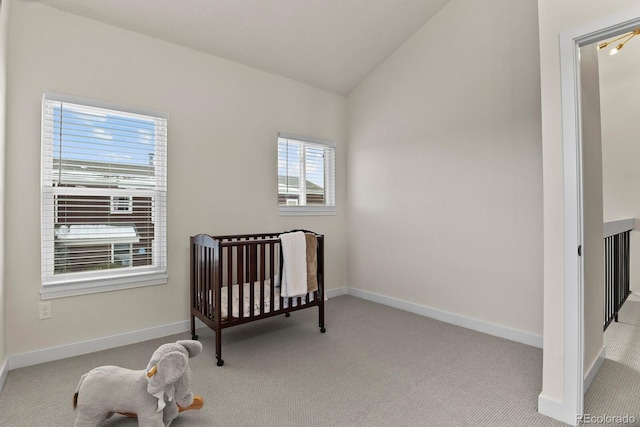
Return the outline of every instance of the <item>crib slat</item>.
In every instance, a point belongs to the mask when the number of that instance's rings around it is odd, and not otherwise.
[[[238,314],[240,319],[244,318],[244,271],[243,267],[244,263],[244,250],[245,246],[237,246],[237,260],[236,264],[237,272],[237,278],[239,297],[238,310]]]
[[[260,287],[260,310],[259,312],[261,315],[264,314],[264,292],[265,270],[265,249],[266,247],[264,243],[257,247],[260,252],[260,275],[259,279]]]
[[[257,247],[254,245],[247,245],[248,255],[248,262],[247,266],[248,272],[248,278],[250,291],[249,302],[249,316],[252,317],[256,314],[254,313],[255,299],[255,282],[257,279],[256,275],[257,271]]]
[[[274,243],[268,243],[269,247],[269,268],[270,290],[270,295],[269,308],[271,312],[275,310],[274,302],[275,286],[275,274],[274,276],[275,264]]]
[[[201,252],[200,256],[203,261],[201,264],[203,271],[201,271],[201,276],[204,280],[204,285],[202,289],[204,296],[203,300],[204,304],[203,308],[208,318],[213,319],[212,309],[213,309],[211,300],[212,296],[211,287],[213,276],[213,267],[211,257],[211,249],[203,246],[199,248]]]
[[[212,276],[211,275],[211,265],[208,256],[209,248],[202,246],[197,249],[199,253],[198,255],[200,262],[200,269],[199,276],[202,281],[201,286],[201,292],[203,293],[201,310],[208,318],[212,318],[211,309],[211,294],[209,293]]]
[[[221,314],[221,303],[222,305],[221,296],[222,279],[223,261],[223,251],[219,251],[216,255],[213,260],[214,274],[213,280],[210,282],[213,288],[214,298],[214,310],[216,323],[220,324],[222,321],[220,314]]]
[[[226,253],[227,261],[227,279],[226,283],[227,291],[227,322],[232,318],[233,314],[232,298],[233,294],[233,260],[234,262],[233,251],[234,253],[232,246],[225,249],[227,250],[222,250],[222,254]]]

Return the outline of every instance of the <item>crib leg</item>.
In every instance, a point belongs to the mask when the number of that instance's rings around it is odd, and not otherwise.
[[[324,323],[324,309],[323,305],[320,305],[319,308],[319,323],[320,331],[321,333],[325,333],[326,331]]]
[[[193,340],[197,340],[198,339],[198,335],[195,332],[195,316],[192,315],[191,318],[191,328],[192,338]]]
[[[285,315],[285,317],[290,317],[291,313],[289,312],[288,311]]]
[[[223,366],[224,362],[222,359],[221,354],[221,331],[222,330],[218,329],[215,334],[216,336],[216,350],[217,366]]]

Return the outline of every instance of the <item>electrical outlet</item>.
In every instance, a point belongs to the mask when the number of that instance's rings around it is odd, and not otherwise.
[[[40,302],[39,305],[39,320],[51,318],[52,316],[52,302],[50,301],[46,301],[44,302]]]

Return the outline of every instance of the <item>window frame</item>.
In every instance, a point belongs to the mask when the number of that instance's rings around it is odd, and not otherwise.
[[[336,144],[332,141],[280,132],[277,139],[278,147],[282,139],[288,140],[299,143],[303,146],[310,146],[321,147],[325,150],[328,150],[329,156],[325,157],[324,166],[324,176],[325,180],[324,187],[324,196],[327,201],[324,205],[307,205],[305,200],[303,205],[281,205],[279,201],[280,192],[279,189],[279,174],[277,174],[278,180],[276,191],[278,211],[280,216],[327,215],[336,215],[337,211],[336,206],[335,174],[336,164]],[[280,161],[279,150],[277,150],[278,166],[278,170]],[[300,161],[304,165],[304,155]],[[300,194],[304,200],[306,194]],[[299,181],[305,183],[306,178]]]
[[[167,229],[166,225],[167,209],[166,199],[167,189],[167,130],[168,114],[159,112],[139,109],[45,91],[42,96],[41,137],[42,162],[41,167],[41,269],[42,280],[40,294],[42,300],[162,284],[168,281],[167,264]],[[154,228],[154,235],[152,245],[153,260],[151,265],[130,267],[121,269],[99,270],[56,274],[54,270],[55,250],[55,226],[58,220],[56,205],[58,192],[52,182],[51,175],[53,160],[51,136],[47,133],[53,128],[53,124],[46,122],[45,110],[48,102],[70,103],[91,108],[110,110],[109,113],[144,116],[156,122],[155,156],[158,162],[154,168],[155,184],[152,189],[142,191],[115,189],[111,192],[101,188],[92,189],[78,188],[79,193],[115,196],[119,198],[128,197],[132,200],[141,194],[153,194],[152,221]],[[111,243],[112,258],[115,245],[120,242]],[[46,206],[53,206],[53,212],[49,212]],[[113,210],[109,208],[110,214],[117,215]],[[113,208],[113,197],[110,204]]]

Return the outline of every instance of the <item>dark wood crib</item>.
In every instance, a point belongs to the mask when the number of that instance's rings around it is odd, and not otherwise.
[[[221,352],[222,340],[222,329],[282,314],[289,317],[291,312],[317,306],[319,310],[319,330],[324,333],[324,235],[314,233],[317,240],[317,290],[299,297],[287,298],[281,296],[279,284],[282,268],[282,254],[279,235],[283,233],[268,233],[264,234],[217,236],[198,234],[190,238],[190,273],[191,329],[193,339],[197,339],[195,318],[198,318],[215,332],[217,365],[221,367],[224,363]],[[311,232],[304,230],[291,230],[298,231]]]

